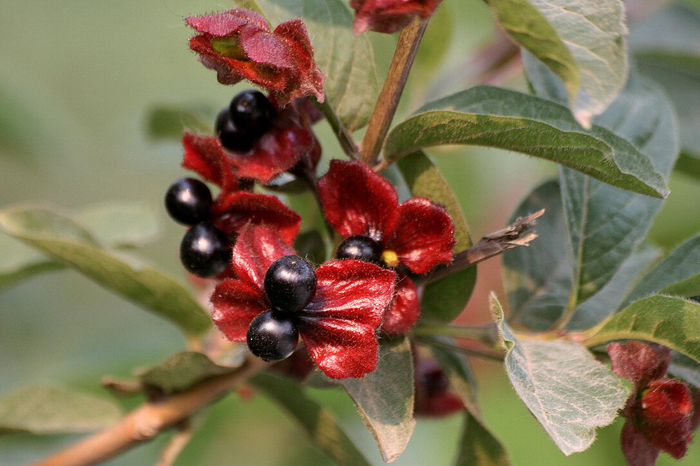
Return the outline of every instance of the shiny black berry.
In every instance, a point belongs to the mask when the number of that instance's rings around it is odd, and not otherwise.
[[[228,107],[221,111],[217,117],[215,125],[215,132],[222,146],[228,150],[245,152],[251,149],[256,139],[255,135],[250,134],[242,131],[235,125],[231,118]]]
[[[382,247],[378,242],[364,235],[355,235],[347,238],[341,242],[337,249],[336,255],[340,259],[354,259],[377,264],[381,264]]]
[[[312,265],[302,258],[294,255],[288,255],[278,259],[269,267],[264,280],[264,286],[267,297],[274,308],[284,311],[294,312],[304,307],[309,301],[315,292],[317,279]]]
[[[242,132],[258,136],[262,134],[270,127],[272,120],[275,115],[275,109],[266,96],[260,92],[255,90],[247,90],[236,95],[232,100],[229,107],[229,114],[234,125]]]
[[[193,225],[208,220],[210,208],[212,203],[212,196],[208,187],[202,182],[196,179],[190,178],[183,178],[172,184],[168,190],[165,197],[165,206],[170,216],[176,221],[186,225]]]
[[[297,346],[299,335],[291,313],[272,309],[260,314],[253,319],[249,327],[247,334],[247,343],[250,350],[254,355],[266,361],[278,361],[289,357],[294,351]]]
[[[201,277],[209,277],[217,275],[225,270],[231,258],[231,246],[226,235],[219,229],[210,223],[200,223],[191,228],[184,236],[181,243],[180,252],[181,261],[184,267],[190,272]]]

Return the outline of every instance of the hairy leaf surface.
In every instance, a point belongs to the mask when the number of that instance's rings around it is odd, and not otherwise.
[[[160,389],[163,393],[168,394],[185,390],[205,379],[230,372],[236,368],[220,366],[211,361],[206,355],[197,352],[185,351],[176,354],[155,366],[148,369],[139,374],[142,383],[146,385]]]

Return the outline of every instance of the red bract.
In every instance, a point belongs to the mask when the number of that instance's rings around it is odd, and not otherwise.
[[[414,351],[415,363],[414,361],[415,397],[414,413],[416,416],[437,417],[443,417],[456,412],[464,408],[464,404],[459,396],[451,390],[449,380],[436,361],[431,358],[421,356],[420,352]]]
[[[223,84],[234,84],[246,79],[273,93],[281,105],[285,106],[295,98],[314,94],[320,103],[324,100],[323,84],[326,78],[317,67],[314,59],[312,46],[304,23],[298,19],[282,23],[273,32],[265,19],[257,13],[243,9],[233,9],[225,12],[186,18],[186,23],[200,34],[190,39],[190,48],[199,54],[201,62],[208,68],[216,70],[218,81]]]
[[[441,0],[351,0],[350,4],[356,13],[353,29],[355,36],[367,30],[385,33],[393,33],[407,26],[414,17],[419,16],[424,19],[430,17],[434,12]]]
[[[331,225],[344,237],[359,235],[366,236],[380,243],[383,250],[382,259],[385,264],[394,268],[402,265],[412,272],[418,274],[426,273],[440,263],[449,263],[452,259],[452,249],[455,243],[453,222],[443,207],[425,198],[412,198],[399,205],[397,194],[391,183],[372,171],[368,166],[358,161],[351,162],[332,160],[328,173],[319,180],[318,187],[325,215]],[[415,288],[410,278],[400,272],[396,298],[388,312],[381,330],[388,334],[403,334],[416,322],[419,312],[419,305]]]
[[[631,381],[634,385],[633,391],[622,413],[627,419],[622,431],[621,438],[623,452],[628,463],[633,466],[653,466],[660,450],[667,452],[677,460],[686,454],[688,444],[692,439],[692,431],[698,426],[693,416],[693,399],[687,386],[681,381],[665,377],[671,358],[671,354],[668,348],[637,341],[630,341],[626,343],[612,343],[607,347],[614,373]]]
[[[227,165],[234,169],[236,178],[253,180],[263,183],[267,183],[280,174],[297,166],[302,166],[306,169],[314,170],[321,156],[321,147],[310,126],[319,118],[314,107],[310,107],[307,99],[299,99],[285,109],[279,109],[269,128],[253,145],[249,151],[232,151],[223,148],[216,137],[196,136],[186,131],[185,136],[190,141],[186,147],[184,166],[197,172],[210,181],[220,185],[224,189],[224,184],[231,183],[228,175],[220,179],[215,179]]]
[[[225,154],[216,138],[196,135],[186,130],[183,138],[184,154],[183,167],[193,170],[209,181],[220,186],[221,191],[211,206],[211,221],[228,236],[235,236],[244,225],[250,222],[258,224],[264,223],[276,228],[284,240],[291,243],[298,232],[301,224],[301,217],[273,196],[253,193],[242,190],[239,182],[234,175],[229,156]]]
[[[333,378],[360,377],[376,368],[378,345],[375,330],[381,324],[383,313],[390,303],[394,292],[395,273],[372,264],[354,260],[328,262],[316,270],[317,282],[316,291],[308,304],[294,314],[294,320],[300,335],[313,359],[325,374]],[[212,318],[221,331],[232,341],[245,341],[249,325],[257,315],[272,308],[264,292],[264,276],[271,264],[281,256],[294,254],[293,249],[273,230],[261,226],[249,225],[242,229],[233,251],[232,264],[238,279],[224,281],[218,285],[211,298],[214,308]]]

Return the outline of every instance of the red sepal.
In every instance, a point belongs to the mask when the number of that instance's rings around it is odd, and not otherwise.
[[[201,62],[207,67],[216,70],[218,81],[223,84],[235,84],[243,79],[247,79],[275,94],[280,104],[284,107],[295,98],[313,94],[321,103],[324,99],[323,84],[326,78],[317,67],[313,55],[313,49],[304,23],[298,19],[282,23],[272,32],[267,22],[259,14],[243,9],[234,9],[226,12],[186,18],[186,23],[201,34],[190,39],[190,48],[199,54]]]
[[[611,365],[612,369],[615,374],[628,380],[634,384],[636,388],[643,387],[652,380],[664,377],[672,358],[671,351],[667,348],[659,345],[651,344],[640,341],[632,340],[624,343],[613,342],[609,344],[607,350],[610,357]]]
[[[415,324],[420,314],[420,304],[418,299],[417,290],[414,284],[410,278],[404,274],[399,273],[397,279],[395,297],[391,304],[385,313],[383,322],[380,331],[388,335],[403,335]]]
[[[226,280],[216,286],[215,290],[210,299],[214,307],[211,319],[230,341],[245,341],[248,328],[252,320],[259,314],[269,309],[269,304],[264,296],[258,288],[241,280]]]
[[[291,245],[300,228],[301,222],[301,217],[286,206],[275,196],[239,191],[218,197],[212,207],[212,217],[216,226],[230,236],[235,236],[247,223],[258,224],[264,224],[271,228],[276,230],[283,240]]]
[[[693,409],[693,404],[688,387],[681,381],[674,379],[659,379],[650,382],[639,402],[640,407],[637,416],[638,426],[641,432],[645,434],[652,445],[668,453],[676,459],[682,458],[687,453],[687,444],[692,440],[691,420]]]
[[[421,356],[421,352],[414,352],[414,378],[415,398],[414,413],[416,416],[437,417],[443,417],[461,410],[464,408],[464,404],[460,397],[452,391],[448,378],[434,359]]]
[[[182,167],[196,172],[206,180],[211,182],[221,187],[223,193],[229,193],[238,190],[238,183],[232,172],[232,168],[227,157],[222,150],[220,143],[216,137],[196,135],[190,131],[185,130],[182,141],[184,152]]]
[[[240,232],[232,252],[232,260],[233,270],[241,280],[258,289],[259,294],[264,295],[264,277],[271,264],[282,256],[295,254],[293,248],[286,243],[276,231],[264,226],[250,224],[244,227]]]
[[[317,269],[317,290],[311,301],[297,315],[297,324],[299,332],[315,362],[326,375],[333,378],[361,377],[375,369],[378,356],[378,345],[375,331],[381,323],[384,311],[390,303],[394,292],[395,273],[370,263],[352,260],[328,262]]]
[[[649,441],[636,427],[631,419],[628,419],[623,426],[621,433],[621,445],[623,453],[627,462],[631,466],[654,466],[659,453],[659,449],[653,446]]]
[[[391,183],[372,171],[366,164],[358,161],[350,161],[332,160],[328,172],[318,181],[318,187],[325,215],[331,225],[344,237],[355,235],[365,235],[381,242],[393,228],[398,215],[398,197]]]
[[[426,273],[440,263],[449,263],[452,259],[452,250],[455,244],[454,233],[454,224],[450,216],[443,207],[425,198],[411,198],[399,206],[398,217],[390,236],[386,241],[385,248],[396,252],[400,261],[413,272],[419,274]]]
[[[357,35],[367,30],[385,33],[392,33],[404,28],[416,16],[427,18],[433,14],[441,0],[351,0],[350,5],[356,12],[353,28],[354,34]]]

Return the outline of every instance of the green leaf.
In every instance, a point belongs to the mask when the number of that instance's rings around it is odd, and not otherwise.
[[[0,290],[9,287],[18,283],[25,279],[35,276],[42,273],[64,269],[66,267],[59,262],[51,259],[32,248],[0,232]]]
[[[413,432],[416,423],[413,417],[414,394],[413,366],[410,343],[407,338],[381,341],[377,369],[361,378],[338,379],[337,383],[343,386],[355,403],[365,423],[373,435],[385,462],[392,462],[404,451]]]
[[[3,396],[0,400],[0,433],[13,432],[23,432],[41,435],[52,434],[82,432],[97,430],[115,422],[121,417],[121,410],[116,404],[109,400],[89,394],[76,392],[52,387],[36,386],[17,390]]]
[[[334,110],[350,132],[366,125],[368,121],[379,93],[379,80],[377,75],[374,54],[369,38],[366,34],[355,37],[352,32],[353,15],[343,0],[256,0],[257,5],[266,17],[276,24],[290,19],[302,17],[307,27],[314,49],[314,56],[317,64],[326,77],[324,88]]]
[[[581,130],[566,108],[554,102],[514,91],[486,86],[477,86],[468,90],[430,103],[393,129],[386,140],[385,155],[388,161],[394,161],[421,148],[444,144],[469,144],[489,146],[520,152],[547,159],[572,168],[616,186],[655,197],[664,197],[669,193],[662,175],[656,171],[648,157],[636,149],[626,140],[599,126],[595,126],[589,131]]]
[[[700,364],[697,362],[681,354],[676,353],[672,362],[669,367],[668,372],[675,377],[679,378],[692,385],[697,389],[700,389]]]
[[[475,381],[470,368],[464,357],[451,351],[436,347],[430,347],[431,352],[448,378],[451,386],[460,397],[465,405],[464,421],[458,454],[454,465],[475,466],[509,466],[510,462],[507,453],[501,444],[486,427],[481,416],[477,401]]]
[[[689,301],[682,298],[658,295],[642,299],[633,303],[609,319],[590,337],[584,343],[590,347],[616,340],[627,339],[635,339],[651,341],[664,345],[700,362],[700,304],[694,301]]]
[[[159,388],[165,395],[186,390],[201,381],[211,377],[228,373],[236,369],[231,367],[220,366],[211,361],[206,355],[196,352],[185,351],[176,354],[157,365],[139,373],[139,378],[144,385]]]
[[[183,134],[183,130],[188,129],[202,133],[211,133],[215,117],[215,113],[212,109],[199,105],[186,106],[165,105],[161,106],[155,106],[148,110],[146,126],[147,135],[154,140],[166,140],[181,141]]]
[[[595,439],[595,429],[612,423],[618,412],[625,404],[629,391],[607,367],[596,360],[589,351],[577,343],[565,341],[540,341],[518,340],[510,328],[503,321],[503,310],[493,294],[491,308],[500,330],[507,352],[505,359],[506,370],[517,394],[565,455],[586,450]]]
[[[296,420],[308,435],[312,443],[338,464],[353,466],[369,466],[369,462],[365,458],[361,452],[348,437],[336,421],[332,413],[308,397],[298,385],[285,379],[268,374],[261,373],[249,380],[253,386],[278,403]]]
[[[461,210],[458,201],[441,173],[429,157],[422,152],[415,152],[399,160],[398,165],[409,188],[414,196],[425,197],[444,206],[454,221],[456,243],[454,249],[455,253],[463,251],[472,245],[468,227]],[[443,322],[450,322],[461,313],[468,302],[476,281],[476,267],[471,267],[431,283],[424,287],[421,302],[421,316],[425,319]]]
[[[689,298],[700,294],[700,235],[696,235],[680,245],[665,258],[654,266],[640,281],[626,299],[625,303],[627,304],[653,294],[661,294],[674,295]]]
[[[294,248],[301,257],[305,257],[313,263],[320,264],[324,262],[327,256],[326,253],[326,246],[322,235],[316,230],[312,230],[298,234],[295,239],[294,244]]]
[[[539,59],[559,77],[565,84],[571,108],[578,122],[586,128],[590,128],[592,117],[602,113],[613,101],[624,86],[627,76],[626,44],[625,40],[624,5],[620,0],[589,0],[574,2],[562,0],[487,0],[487,4],[492,8],[498,21],[510,37]]]
[[[560,168],[560,179],[573,261],[574,291],[573,302],[580,303],[591,297],[610,281],[623,262],[643,240],[662,205],[662,201],[613,187],[568,168]],[[631,74],[628,86],[617,101],[602,115],[595,120],[598,125],[603,126],[629,141],[641,152],[647,155],[658,172],[668,179],[678,153],[677,124],[673,109],[662,90],[651,81]]]
[[[519,205],[509,219],[509,225],[516,219],[545,208],[545,214],[539,218],[535,230],[539,236],[526,247],[520,247],[509,250],[503,254],[504,276],[511,311],[508,321],[537,330],[547,330],[561,314],[566,306],[571,288],[571,271],[567,249],[565,224],[558,181],[552,180],[544,183],[534,189]]]
[[[156,270],[120,253],[106,249],[99,244],[90,233],[66,216],[43,207],[30,207],[24,206],[4,209],[0,211],[0,229],[11,236],[74,268],[106,288],[167,319],[178,325],[188,335],[196,335],[210,328],[209,316],[184,287]]]

